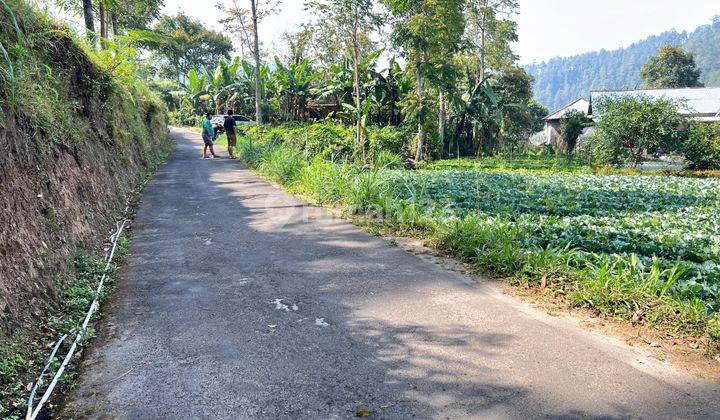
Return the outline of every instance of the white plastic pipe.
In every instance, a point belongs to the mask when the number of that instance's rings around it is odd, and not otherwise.
[[[126,223],[125,216],[121,222],[116,222],[116,232],[110,238],[112,245],[111,249],[105,256],[105,260],[106,264],[105,269],[106,273],[102,276],[96,290],[95,297],[89,308],[82,325],[75,338],[71,347],[42,397],[33,411],[33,404],[36,392],[39,387],[43,382],[42,378],[51,364],[60,346],[70,334],[76,330],[72,330],[67,334],[63,335],[55,346],[47,364],[38,378],[28,399],[28,406],[26,416],[26,420],[33,420],[37,417],[44,405],[51,396],[53,391],[65,370],[75,353],[79,343],[87,331],[87,328],[92,316],[99,307],[99,297],[107,277],[107,271],[110,267],[116,251],[118,242]],[[125,215],[127,215],[129,208],[129,203],[125,209]]]

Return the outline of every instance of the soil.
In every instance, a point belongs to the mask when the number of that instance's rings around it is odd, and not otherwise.
[[[113,114],[114,108],[123,104],[113,94],[109,79],[70,39],[56,43],[58,49],[49,59],[55,71],[69,87],[72,97],[66,100],[75,106],[74,122],[89,126],[87,138],[80,142],[54,140],[37,128],[23,110],[15,111],[0,108],[0,144],[3,150],[0,156],[0,265],[0,338],[11,336],[43,316],[58,300],[62,293],[71,262],[80,250],[95,250],[114,226],[114,221],[124,208],[125,192],[151,164],[146,152],[147,144],[141,145],[133,135],[129,141],[118,139],[113,130],[119,117]],[[164,113],[146,104],[136,107],[145,114],[140,116],[153,136],[150,146],[159,149],[167,142]]]

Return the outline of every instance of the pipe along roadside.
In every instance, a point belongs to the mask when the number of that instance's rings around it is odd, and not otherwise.
[[[27,401],[26,420],[32,420],[36,419],[51,396],[68,365],[76,353],[78,345],[87,333],[89,323],[94,313],[99,309],[101,293],[108,277],[108,272],[115,256],[119,241],[129,220],[133,195],[130,196],[124,210],[122,219],[116,222],[115,232],[108,238],[111,246],[104,256],[105,270],[95,290],[95,297],[88,310],[79,330],[74,328],[61,336],[55,345],[43,369],[34,384]],[[52,365],[61,346],[74,333],[75,337],[69,350],[36,406],[34,404],[37,394],[46,382],[43,378]],[[137,188],[136,192],[142,191],[149,180],[149,177]]]

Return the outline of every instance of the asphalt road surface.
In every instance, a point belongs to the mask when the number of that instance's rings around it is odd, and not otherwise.
[[[563,319],[550,317],[502,294],[495,285],[477,282],[401,250],[268,184],[233,160],[200,160],[201,141],[198,134],[173,129],[178,148],[145,191],[134,227],[134,239],[123,275],[100,327],[100,336],[85,359],[78,387],[68,396],[68,411],[73,417],[153,419],[165,418],[347,418],[369,413],[378,418],[720,418],[720,389],[718,385],[681,373],[618,342],[587,331]]]

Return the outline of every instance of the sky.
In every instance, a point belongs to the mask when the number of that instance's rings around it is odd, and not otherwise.
[[[563,0],[520,0],[520,11],[516,19],[519,26],[519,41],[514,48],[522,64],[602,49],[614,49],[627,46],[646,37],[672,29],[691,31],[701,25],[709,23],[714,15],[720,15],[720,0],[611,0],[593,1]],[[303,8],[303,0],[283,0],[280,13],[261,22],[260,30],[264,45],[274,52],[279,52],[282,44],[282,35],[310,18]],[[217,29],[222,29],[217,22],[221,13],[214,7],[218,0],[166,0],[165,12],[172,13],[182,10]],[[238,0],[241,4],[250,0]]]

